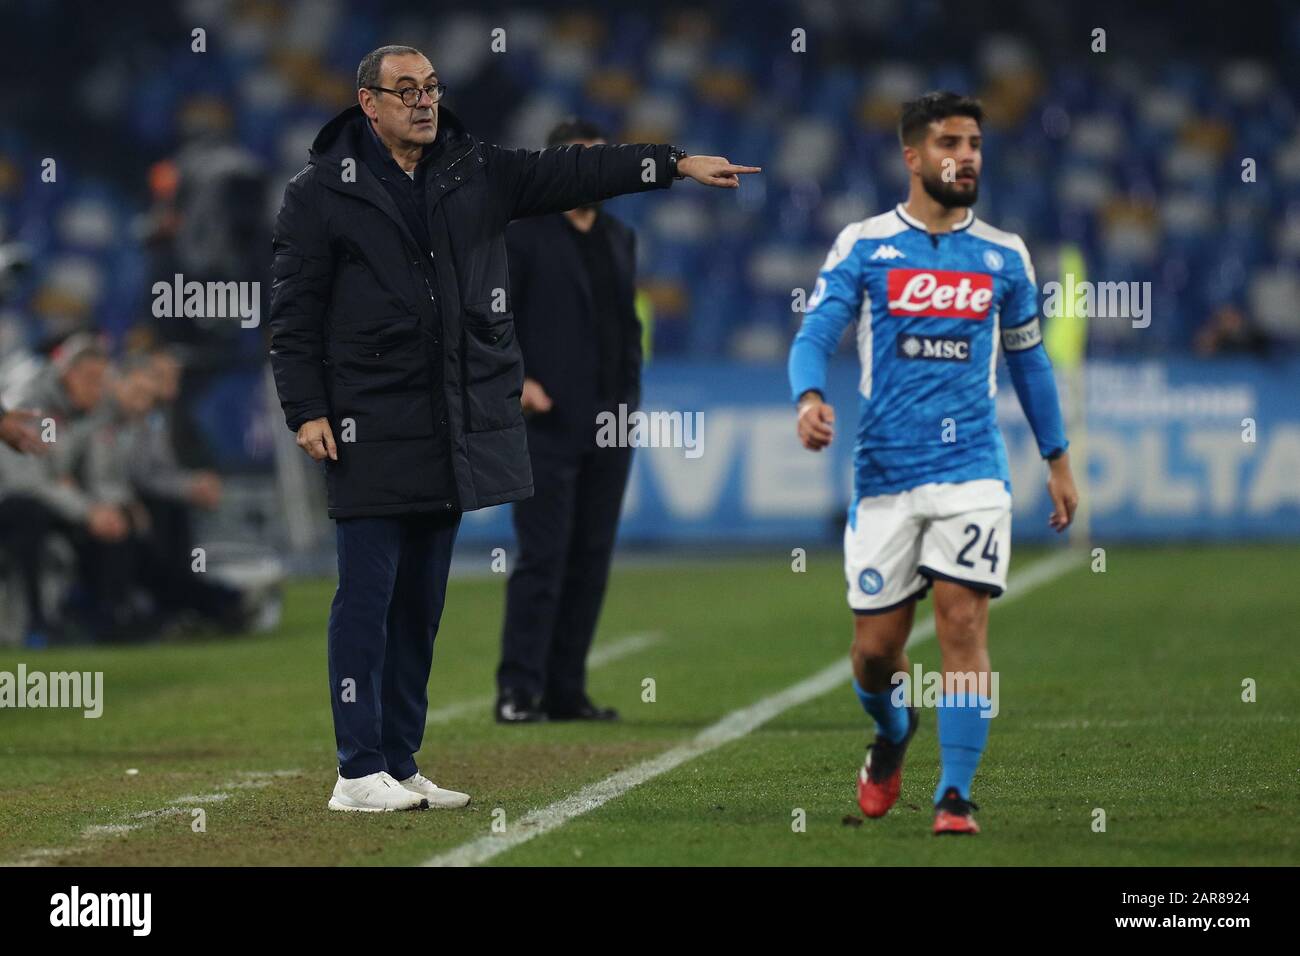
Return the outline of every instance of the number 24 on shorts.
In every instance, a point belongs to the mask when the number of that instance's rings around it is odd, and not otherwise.
[[[968,557],[969,552],[977,545],[981,537],[985,537],[985,542],[979,556],[988,562],[990,571],[996,574],[999,557],[997,543],[995,539],[995,528],[989,527],[986,538],[983,531],[977,524],[971,523],[964,528],[963,533],[969,539],[959,552],[956,559],[957,563],[965,567],[974,568],[976,563]]]

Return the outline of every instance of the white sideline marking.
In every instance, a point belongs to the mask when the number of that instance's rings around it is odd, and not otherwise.
[[[504,834],[488,834],[426,860],[422,866],[471,866],[479,864],[556,828],[572,819],[597,808],[636,787],[703,754],[741,738],[787,710],[814,699],[846,682],[852,670],[847,660],[839,660],[798,683],[742,709],[731,712],[687,742],[586,787],[550,805],[528,813]],[[1061,552],[1033,565],[1014,578],[1013,585],[1003,597],[991,603],[991,608],[998,608],[1051,581],[1078,565],[1083,558],[1078,552]],[[910,647],[929,639],[934,633],[933,617],[919,623],[908,642]]]
[[[121,836],[144,828],[158,819],[186,814],[194,803],[220,803],[230,798],[232,790],[265,788],[278,779],[297,776],[302,772],[297,770],[240,772],[235,779],[223,783],[216,791],[200,794],[187,794],[177,798],[160,808],[134,813],[131,819],[140,822],[111,824],[94,824],[84,828],[80,837],[86,841],[94,841],[102,837]],[[35,866],[47,861],[86,852],[93,847],[85,845],[67,847],[36,848],[26,851],[10,862],[0,865],[5,866]]]
[[[632,634],[593,649],[588,658],[588,669],[598,668],[644,649],[657,643],[664,638],[660,631],[640,634]],[[468,714],[481,711],[485,713],[494,705],[495,697],[484,696],[454,703],[429,711],[426,718],[426,726],[452,721]]]

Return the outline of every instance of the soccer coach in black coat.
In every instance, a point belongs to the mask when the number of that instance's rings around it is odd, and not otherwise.
[[[428,674],[461,512],[525,498],[533,492],[520,400],[523,371],[511,310],[504,230],[512,219],[560,211],[625,193],[668,187],[676,177],[734,189],[741,174],[758,170],[660,145],[565,147],[528,152],[481,143],[439,102],[444,89],[428,60],[414,48],[389,46],[369,53],[358,66],[358,104],[331,120],[315,138],[308,165],[288,184],[275,228],[271,311],[271,361],[285,420],[305,452],[324,464],[329,516],[335,519],[339,580],[328,628],[329,672],[340,773],[328,806],[338,810],[376,811],[466,805],[469,796],[436,786],[415,766],[425,724]]]

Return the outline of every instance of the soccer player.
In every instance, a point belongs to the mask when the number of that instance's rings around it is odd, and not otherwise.
[[[861,369],[855,455],[855,489],[844,538],[849,604],[856,617],[851,655],[856,693],[877,730],[859,775],[858,802],[867,817],[882,817],[899,797],[903,757],[919,723],[916,709],[894,699],[891,676],[909,669],[905,649],[918,599],[933,588],[935,624],[944,674],[944,695],[937,719],[943,771],[935,794],[934,834],[977,833],[970,788],[988,736],[988,699],[969,687],[988,687],[987,623],[990,598],[1004,593],[1010,556],[1011,503],[1006,452],[995,418],[996,360],[1000,341],[1016,392],[1048,467],[1049,525],[1059,533],[1070,524],[1078,501],[1058,397],[1039,325],[1034,271],[1024,241],[974,217],[982,160],[981,105],[952,92],[932,92],[904,105],[898,131],[910,181],[906,203],[843,229],[824,263],[789,357],[789,376],[797,410],[797,430],[804,448],[819,452],[833,440],[835,413],[825,399],[827,364],[847,326],[854,321]]]

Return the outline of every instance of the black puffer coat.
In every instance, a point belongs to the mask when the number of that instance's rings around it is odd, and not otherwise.
[[[308,165],[288,184],[275,229],[271,311],[271,363],[287,424],[294,432],[306,420],[328,416],[338,447],[338,462],[324,462],[331,518],[474,509],[528,497],[533,488],[519,398],[524,372],[510,308],[505,228],[512,219],[556,212],[617,195],[669,186],[668,145],[573,146],[534,151],[504,149],[475,140],[447,108],[439,108],[439,150],[424,180],[432,262],[428,264],[389,193],[361,159],[364,114],[355,106],[328,123],[315,140]]]

